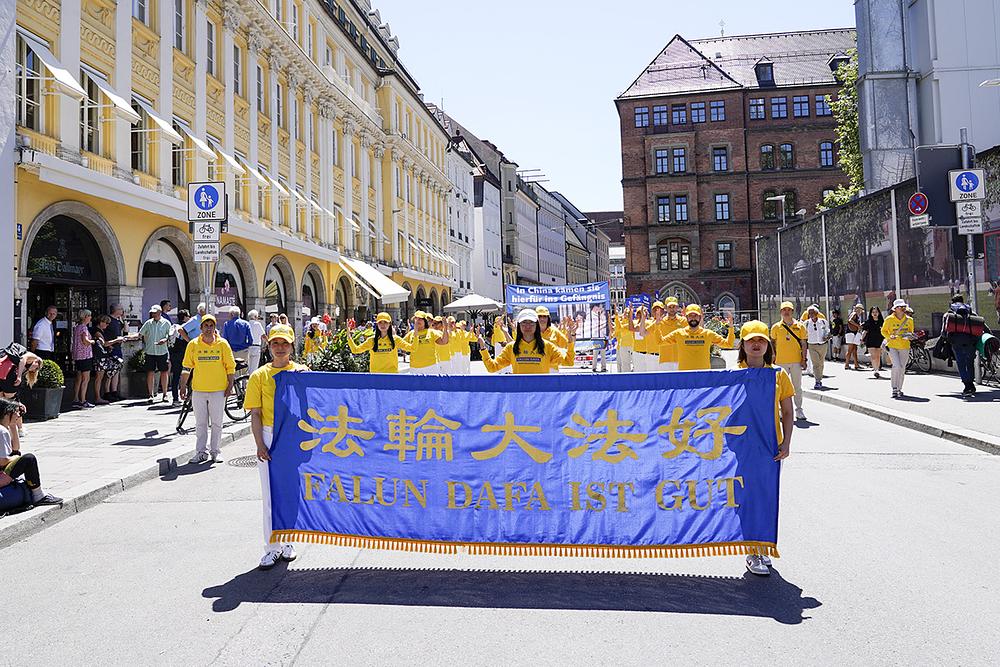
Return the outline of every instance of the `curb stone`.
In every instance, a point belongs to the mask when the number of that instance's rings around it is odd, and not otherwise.
[[[185,463],[195,452],[193,446],[186,445],[181,449],[160,458],[151,464],[145,463],[130,467],[121,478],[102,482],[90,489],[85,484],[70,490],[62,506],[44,506],[12,517],[14,521],[0,526],[0,549],[7,547],[69,517],[99,504],[109,498],[165,474]],[[234,430],[224,433],[219,446],[223,449],[250,434],[250,425],[246,424]],[[72,495],[76,489],[80,489],[79,493]]]
[[[992,455],[1000,455],[1000,440],[983,433],[932,420],[890,413],[883,406],[862,401],[832,396],[812,390],[804,390],[803,395],[812,400],[826,403],[906,428],[976,449]]]

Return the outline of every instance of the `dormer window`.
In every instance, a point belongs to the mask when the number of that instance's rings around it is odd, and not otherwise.
[[[849,63],[851,59],[845,54],[839,53],[832,56],[828,62],[831,71],[835,74],[840,67]]]
[[[769,59],[765,58],[758,61],[755,65],[755,74],[759,87],[774,86],[773,64]]]

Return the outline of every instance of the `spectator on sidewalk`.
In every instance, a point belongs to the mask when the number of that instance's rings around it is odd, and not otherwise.
[[[902,390],[911,343],[914,336],[914,319],[906,314],[907,305],[904,299],[896,299],[893,303],[893,312],[884,322],[881,329],[881,333],[886,342],[892,365],[891,374],[893,394],[893,398],[898,398],[904,395]]]
[[[882,348],[885,343],[882,328],[885,321],[882,313],[878,306],[872,306],[862,326],[861,344],[865,346],[869,355],[875,378],[880,378],[880,374],[882,362]]]
[[[858,349],[862,342],[863,332],[863,325],[865,320],[864,313],[864,306],[859,303],[854,305],[852,311],[846,323],[845,340],[846,345],[845,360],[845,370],[849,370],[851,361],[853,358],[855,370],[860,370],[860,363],[858,357]]]
[[[162,402],[168,402],[168,385],[169,362],[167,345],[172,325],[162,317],[161,306],[153,304],[150,308],[150,317],[140,328],[139,335],[144,344],[145,362],[145,367],[147,374],[148,403],[153,404],[156,396],[155,387],[155,374],[159,373],[159,382],[162,395]]]
[[[54,351],[54,342],[55,336],[53,323],[57,316],[58,311],[55,305],[51,305],[46,308],[44,316],[36,321],[32,329],[31,339],[29,344],[31,351],[38,355],[41,359],[52,359]]]
[[[169,354],[171,374],[171,387],[172,407],[179,407],[183,404],[179,399],[179,389],[185,352],[189,341],[185,336],[186,326],[190,319],[189,311],[180,308],[177,313],[177,323],[172,326],[169,348]]]
[[[823,389],[822,381],[824,376],[824,364],[830,336],[830,326],[828,321],[819,317],[820,313],[817,305],[810,305],[807,311],[807,318],[804,324],[806,328],[809,357],[812,364],[814,380],[814,389]]]
[[[97,318],[97,323],[92,329],[94,368],[95,381],[94,383],[95,405],[105,405],[111,402],[102,395],[105,379],[109,372],[117,373],[121,367],[120,361],[112,354],[113,346],[120,343],[120,339],[108,338],[108,331],[113,318],[107,315],[102,315]]]
[[[971,306],[965,303],[962,295],[952,296],[949,312],[944,315],[942,331],[952,349],[964,387],[962,396],[970,396],[976,393],[974,366],[977,346],[984,332],[989,331],[984,319],[972,310]]]
[[[184,324],[182,328],[178,333],[185,341],[189,342],[200,335],[200,330],[201,318],[207,313],[207,307],[205,303],[201,301],[196,308],[196,314],[190,317]]]
[[[268,316],[268,322],[265,328],[265,333],[269,334],[271,329],[278,324],[278,313],[270,313]]]
[[[35,385],[43,360],[37,354],[30,352],[21,344],[13,342],[0,352],[0,397],[15,401],[19,390],[24,381],[30,389]],[[22,423],[23,405],[22,410],[14,417],[10,426],[10,433],[14,450],[19,449],[20,439],[23,435],[23,427]]]
[[[174,324],[173,317],[169,314],[173,307],[171,302],[168,298],[160,301],[160,304],[162,317],[166,320],[172,324]]]
[[[251,331],[251,336],[252,342],[249,349],[248,366],[248,375],[252,375],[258,368],[260,364],[262,356],[262,348],[267,345],[267,334],[265,330],[259,314],[255,309],[248,312],[248,321]]]
[[[244,408],[251,411],[251,430],[256,446],[262,492],[264,553],[259,565],[260,569],[271,569],[279,560],[292,561],[297,557],[292,544],[270,543],[272,531],[269,476],[270,447],[272,443],[276,386],[275,377],[278,373],[289,371],[293,372],[308,371],[307,367],[291,360],[295,339],[294,331],[288,326],[275,325],[268,336],[268,345],[272,361],[251,374],[248,380]]]
[[[185,401],[190,390],[192,398],[192,407],[196,420],[196,453],[188,463],[199,464],[208,461],[217,462],[221,460],[220,449],[225,401],[232,391],[235,371],[235,362],[232,351],[227,341],[217,334],[215,316],[207,313],[201,320],[201,335],[189,343],[186,349],[180,385],[180,398]],[[209,427],[211,431],[211,439],[209,442]]]
[[[223,324],[222,336],[229,344],[235,359],[242,361],[249,365],[249,349],[253,342],[252,332],[249,323],[241,317],[240,307],[232,306],[231,311],[231,318]]]
[[[804,325],[793,318],[794,305],[787,301],[780,304],[781,319],[771,327],[770,335],[775,347],[775,364],[785,370],[791,379],[794,390],[795,418],[801,420],[806,419],[802,406],[802,391],[801,386],[802,374],[807,364],[807,331]]]
[[[104,395],[110,401],[122,400],[119,393],[120,371],[124,364],[124,355],[122,344],[128,338],[127,334],[128,328],[123,318],[124,312],[123,306],[118,303],[112,303],[110,307],[110,321],[104,335],[107,340],[117,340],[111,346],[110,355],[117,359],[117,364],[109,360],[104,363],[109,367],[105,369],[107,386]],[[115,364],[117,368],[113,369]]]
[[[93,351],[94,341],[90,336],[89,327],[92,317],[91,310],[81,309],[77,316],[77,323],[72,332],[71,347],[71,353],[75,374],[72,407],[80,409],[88,409],[96,406],[87,400],[91,373],[94,367]]]
[[[10,435],[13,422],[20,417],[23,406],[18,402],[0,397],[0,488],[6,487],[22,475],[31,494],[31,505],[62,505],[62,499],[46,493],[42,490],[37,460],[33,454],[22,454],[19,448],[14,446]]]
[[[831,332],[831,360],[835,361],[839,361],[844,339],[844,332],[845,326],[839,309],[834,309],[830,318]]]

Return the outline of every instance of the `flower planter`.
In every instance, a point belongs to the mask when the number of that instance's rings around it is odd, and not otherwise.
[[[37,388],[25,389],[22,394],[22,400],[27,409],[26,418],[30,420],[49,420],[59,416],[63,397],[64,387],[56,388]]]

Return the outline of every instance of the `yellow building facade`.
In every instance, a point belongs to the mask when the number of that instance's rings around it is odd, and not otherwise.
[[[444,168],[448,135],[422,104],[417,85],[397,59],[398,42],[367,2],[355,0],[132,0],[17,0],[17,118],[18,146],[16,187],[18,331],[25,331],[50,303],[58,305],[61,322],[81,306],[103,314],[111,303],[121,303],[130,319],[143,320],[149,306],[164,299],[192,309],[203,300],[212,308],[232,304],[266,313],[284,312],[297,324],[308,316],[329,313],[342,321],[384,308],[405,316],[427,302],[435,311],[451,300],[451,259],[447,253],[447,198],[450,187]],[[228,231],[222,235],[221,259],[208,276],[195,261],[187,217],[187,183],[224,180],[229,198]]]

